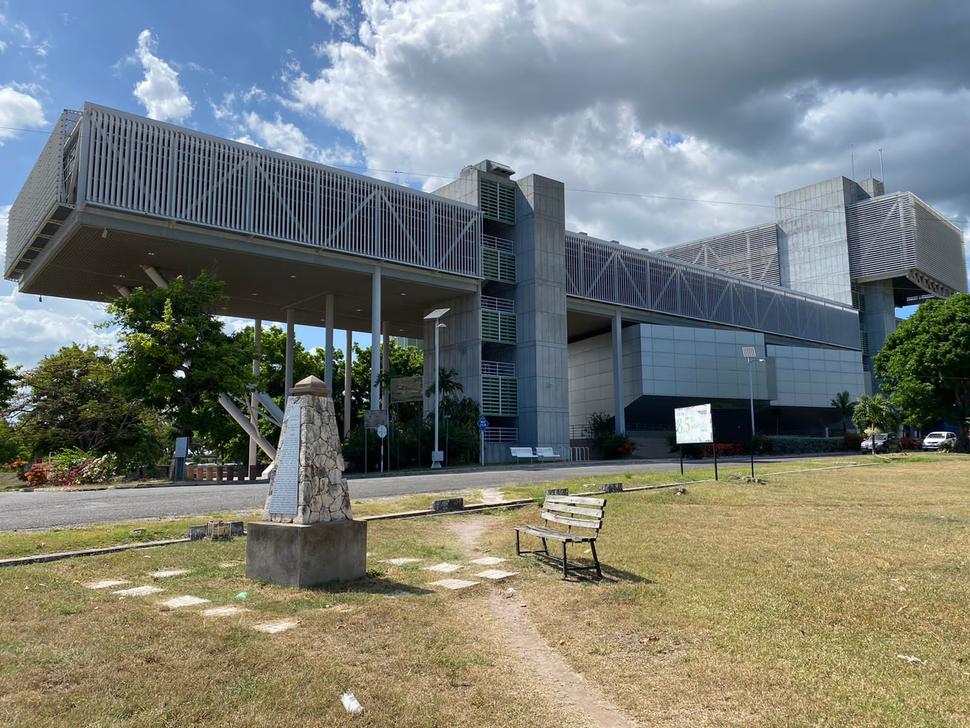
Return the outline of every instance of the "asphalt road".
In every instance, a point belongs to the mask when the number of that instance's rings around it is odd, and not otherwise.
[[[266,483],[234,483],[71,492],[58,491],[0,492],[0,531],[23,529],[39,529],[115,522],[127,520],[197,515],[221,511],[242,511],[262,507],[267,493]],[[677,471],[679,463],[667,460],[577,465],[537,465],[477,471],[443,471],[371,478],[355,478],[348,480],[352,498],[376,498],[422,493],[484,488],[533,482],[547,482],[588,476],[656,471]],[[711,468],[711,462],[688,463],[687,468]]]

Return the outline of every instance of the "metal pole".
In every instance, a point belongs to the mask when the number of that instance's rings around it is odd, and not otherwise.
[[[683,447],[681,444],[680,449],[680,473],[682,477],[684,474],[684,456]]]
[[[484,443],[485,442],[484,437],[484,430],[480,430],[480,465],[484,466],[485,462]]]
[[[254,356],[252,364],[253,389],[250,395],[250,421],[254,428],[258,427],[258,401],[257,392],[260,369],[261,335],[261,319],[254,319]],[[257,444],[255,439],[251,437],[249,442],[248,465],[251,473],[258,460]]]
[[[326,311],[325,312],[325,325],[326,329],[325,338],[325,372],[324,380],[330,392],[330,396],[333,397],[333,375],[334,341],[333,331],[335,311],[334,310],[334,294],[327,294],[325,300]]]
[[[434,405],[435,409],[434,420],[434,450],[432,456],[432,469],[441,468],[441,462],[434,459],[439,449],[439,407],[440,399],[439,395],[440,377],[439,354],[440,342],[440,321],[436,319],[434,323],[435,329],[435,356]]]
[[[295,329],[295,313],[294,309],[290,308],[286,310],[286,333],[285,356],[285,377],[284,400],[284,407],[294,383],[294,371],[293,373],[294,359]]]
[[[353,334],[352,330],[346,329],[346,340],[344,356],[345,361],[344,384],[344,427],[343,434],[345,439],[349,437],[351,428],[352,384]]]
[[[714,459],[714,468],[715,480],[718,481],[718,463],[717,456],[716,439],[712,443]]]
[[[752,375],[753,360],[748,360],[749,388],[750,406],[751,428],[750,451],[750,470],[752,480],[755,476],[754,465],[755,429],[755,424],[753,400],[753,373]]]
[[[380,390],[379,381],[381,360],[380,355],[381,309],[381,270],[378,266],[374,272],[372,280],[371,339],[371,366],[370,389],[370,410],[380,409]]]
[[[444,464],[447,465],[447,461],[449,449],[450,439],[450,416],[445,416],[446,441],[446,445],[444,453]]]

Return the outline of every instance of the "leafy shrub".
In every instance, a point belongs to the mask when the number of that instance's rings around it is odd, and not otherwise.
[[[900,445],[902,450],[920,450],[922,446],[922,439],[908,436],[900,438]]]
[[[843,436],[842,441],[843,439],[844,450],[853,451],[860,449],[863,438],[859,433],[853,432],[846,432]]]
[[[937,451],[942,452],[953,452],[955,447],[955,441],[952,439],[942,440]]]
[[[838,437],[813,437],[791,436],[772,436],[768,438],[771,443],[771,451],[776,454],[805,454],[843,451],[846,447],[846,436]]]
[[[624,433],[614,433],[615,421],[612,416],[602,412],[591,414],[584,429],[588,435],[599,449],[605,459],[615,459],[631,456],[636,447],[632,440]]]

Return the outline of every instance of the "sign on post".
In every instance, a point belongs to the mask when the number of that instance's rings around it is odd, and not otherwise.
[[[713,426],[711,414],[711,403],[706,404],[680,408],[675,408],[674,412],[675,416],[676,442],[681,445],[686,444],[713,443]]]
[[[711,409],[711,403],[674,409],[675,420],[676,440],[678,445],[711,443],[713,451],[715,480],[718,480],[717,449],[715,442]],[[683,447],[680,452],[681,460],[681,474],[683,474]]]
[[[480,416],[477,423],[478,428],[480,432],[480,463],[483,467],[485,463],[484,442],[485,444],[484,436],[485,432],[489,425],[489,423],[485,416]]]
[[[373,409],[364,412],[364,427],[370,429],[375,429],[382,425],[387,426],[387,413],[385,410]]]

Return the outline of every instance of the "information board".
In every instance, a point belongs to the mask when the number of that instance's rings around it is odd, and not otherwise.
[[[675,408],[674,412],[675,416],[676,438],[677,444],[711,443],[714,441],[711,411],[711,403],[681,408]]]
[[[285,433],[277,455],[269,512],[273,514],[293,515],[297,514],[299,461],[300,457],[301,404],[295,402],[286,409],[284,422],[285,426]]]
[[[392,403],[417,402],[423,401],[423,396],[422,377],[419,375],[408,377],[395,377],[390,380],[390,400]]]

